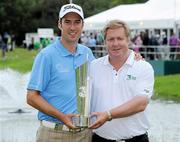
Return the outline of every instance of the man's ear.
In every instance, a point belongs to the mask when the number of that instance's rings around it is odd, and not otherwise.
[[[62,24],[60,18],[58,21],[58,27],[61,31],[62,28]]]
[[[82,29],[84,26],[84,21],[82,21]]]

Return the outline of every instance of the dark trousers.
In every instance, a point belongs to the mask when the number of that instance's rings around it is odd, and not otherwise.
[[[139,135],[141,136],[136,136],[132,138],[124,140],[126,142],[149,142],[148,135],[146,132],[145,134]],[[92,142],[116,142],[116,140],[110,140],[103,138],[99,136],[94,133],[92,137]]]
[[[176,47],[172,47],[172,45],[170,49],[171,54],[170,55],[170,59],[175,60],[176,55],[175,54],[174,52],[176,52]]]

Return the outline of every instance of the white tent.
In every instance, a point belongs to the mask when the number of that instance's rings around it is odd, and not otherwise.
[[[139,4],[121,5],[108,10],[95,15],[87,18],[85,19],[85,23],[84,30],[101,30],[106,23],[108,21],[114,19],[118,19],[126,21],[129,25],[130,25],[131,29],[148,29],[157,28],[155,29],[161,28],[159,29],[168,28],[180,28],[180,0],[149,0],[149,1],[145,3]]]

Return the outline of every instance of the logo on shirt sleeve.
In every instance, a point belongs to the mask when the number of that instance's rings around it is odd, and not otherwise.
[[[149,93],[151,92],[147,89],[144,89],[144,92],[148,94]]]

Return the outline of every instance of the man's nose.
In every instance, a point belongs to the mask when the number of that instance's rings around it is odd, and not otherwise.
[[[71,23],[70,26],[71,29],[75,29],[75,23]]]
[[[114,39],[113,44],[114,45],[118,45],[118,43],[119,43],[117,39]]]

